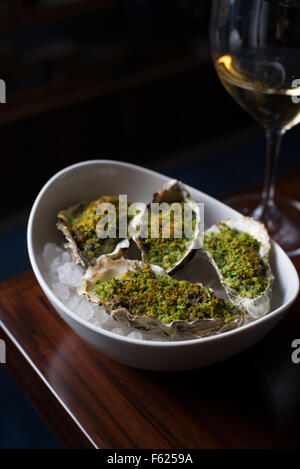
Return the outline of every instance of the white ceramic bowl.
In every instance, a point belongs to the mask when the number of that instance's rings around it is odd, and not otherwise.
[[[209,365],[226,359],[246,349],[264,337],[282,318],[296,298],[299,290],[298,274],[289,258],[278,245],[274,244],[272,248],[271,264],[275,277],[271,304],[272,312],[260,319],[233,331],[205,338],[179,342],[145,341],[124,337],[97,327],[82,319],[64,305],[54,294],[47,283],[44,274],[42,254],[45,244],[51,242],[61,243],[62,238],[56,227],[56,216],[59,210],[81,200],[93,200],[101,194],[118,195],[127,193],[129,201],[148,202],[152,197],[153,193],[170,179],[165,176],[132,164],[106,160],[93,160],[73,165],[59,172],[47,182],[39,194],[32,208],[28,226],[28,249],[33,270],[42,289],[55,309],[71,327],[77,333],[108,356],[125,364],[142,369],[166,371],[190,369]],[[237,215],[235,211],[213,198],[197,190],[187,186],[192,196],[196,201],[205,203],[205,229],[216,222]]]

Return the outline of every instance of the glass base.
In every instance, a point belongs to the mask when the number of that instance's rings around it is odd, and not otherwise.
[[[268,207],[268,211],[267,216],[264,212],[261,202],[261,194],[247,194],[226,199],[225,203],[246,216],[250,216],[257,220],[261,221],[265,224],[272,239],[278,243],[286,252],[290,257],[300,255],[300,202],[282,197],[275,197],[275,203]]]

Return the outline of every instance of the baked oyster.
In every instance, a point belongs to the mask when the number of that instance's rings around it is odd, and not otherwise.
[[[113,257],[120,257],[130,245],[129,239],[119,237],[119,226],[120,210],[118,197],[103,196],[87,204],[83,203],[79,203],[65,210],[60,211],[57,216],[58,218],[57,228],[62,231],[67,240],[65,248],[69,249],[72,255],[74,262],[84,267],[95,265],[98,258],[102,255],[109,255]],[[101,238],[101,233],[99,233],[99,221],[105,217],[107,213],[103,214],[98,212],[98,206],[101,204],[111,204],[115,208],[116,218],[115,232],[112,237]],[[127,223],[129,224],[133,217],[128,216]],[[125,213],[127,217],[127,207],[125,207]]]
[[[154,194],[152,202],[147,208],[143,215],[142,222],[137,234],[133,238],[141,252],[143,261],[151,264],[160,266],[168,273],[173,273],[194,254],[195,250],[200,247],[200,219],[201,219],[199,206],[191,197],[182,184],[176,180],[171,180],[158,192]]]
[[[271,290],[271,286],[274,278],[272,274],[269,262],[270,243],[270,239],[265,226],[249,217],[241,217],[217,223],[207,230],[204,237],[204,249],[216,271],[230,301],[238,307],[246,311],[251,317],[256,319],[265,315],[270,311],[270,300],[269,295]]]
[[[162,331],[169,336],[182,335],[193,335],[202,337],[230,330],[240,326],[244,322],[246,315],[228,301],[216,297],[212,289],[198,284],[193,284],[186,281],[178,281],[167,275],[165,271],[158,266],[147,264],[140,261],[123,259],[114,260],[107,256],[101,256],[95,267],[90,267],[82,279],[82,283],[77,290],[80,295],[86,295],[87,299],[104,307],[109,314],[117,321],[128,327],[132,327],[154,332]]]

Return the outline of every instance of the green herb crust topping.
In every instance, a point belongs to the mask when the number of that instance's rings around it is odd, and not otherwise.
[[[114,309],[123,307],[129,310],[131,314],[138,316],[143,316],[147,315],[155,317],[167,324],[173,321],[182,320],[188,322],[206,319],[223,318],[226,324],[242,313],[229,302],[215,296],[214,292],[209,288],[204,288],[197,284],[193,284],[186,281],[178,281],[164,274],[156,275],[148,264],[142,270],[130,271],[119,277],[108,281],[96,281],[93,289],[96,296],[106,305]]]
[[[168,271],[178,263],[185,255],[193,240],[192,238],[185,235],[184,227],[192,227],[193,233],[196,228],[196,219],[190,210],[184,215],[184,202],[178,202],[181,212],[181,216],[178,221],[173,211],[165,210],[161,210],[158,214],[148,213],[148,237],[141,240],[142,248],[146,256],[147,261],[151,264],[157,265]],[[159,228],[158,237],[151,237],[151,227],[156,224],[158,224]],[[163,229],[169,222],[170,233],[170,237],[164,237]],[[182,233],[182,237],[176,237],[176,233],[178,229]]]
[[[229,227],[226,223],[218,224],[220,232],[211,232],[205,235],[204,244],[205,248],[213,258],[227,284],[239,293],[242,297],[253,298],[264,293],[268,285],[267,270],[266,265],[259,255],[260,245],[259,241],[249,234]]]
[[[119,201],[118,197],[104,196],[91,202],[85,207],[80,209],[69,217],[68,222],[70,226],[73,237],[79,249],[83,252],[85,256],[91,259],[97,259],[100,255],[112,253],[120,240],[118,236],[119,224]],[[96,213],[98,205],[102,203],[110,203],[115,207],[116,213],[116,237],[112,238],[108,237],[104,239],[99,238],[96,231],[97,223],[108,214],[98,214]],[[128,216],[128,223],[133,218]]]

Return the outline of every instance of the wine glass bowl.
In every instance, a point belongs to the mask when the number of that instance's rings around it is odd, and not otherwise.
[[[227,201],[232,207],[265,223],[272,237],[291,255],[300,254],[300,211],[298,202],[285,199],[275,199],[275,179],[276,165],[283,136],[287,130],[298,124],[300,120],[300,0],[213,0],[210,33],[211,50],[215,68],[223,86],[242,108],[246,110],[265,130],[267,141],[267,152],[266,173],[263,191],[261,196],[248,195]]]

